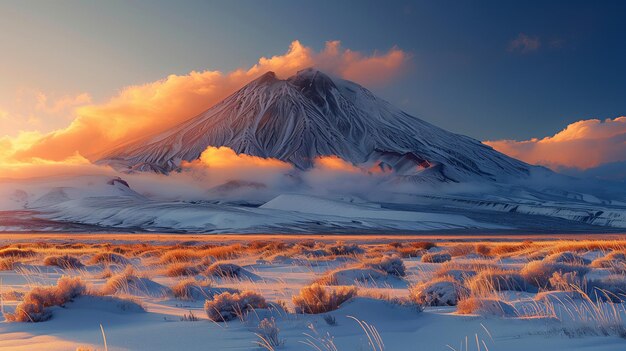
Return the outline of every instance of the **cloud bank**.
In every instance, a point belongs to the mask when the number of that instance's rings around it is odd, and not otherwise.
[[[38,159],[30,163],[16,164],[0,177],[0,209],[20,209],[24,202],[15,202],[13,193],[26,191],[31,202],[57,187],[89,187],[96,184],[104,184],[117,176],[128,182],[133,190],[151,199],[169,201],[228,201],[254,203],[263,203],[281,194],[293,192],[312,195],[343,196],[356,196],[366,198],[383,198],[388,199],[394,196],[392,189],[404,193],[417,190],[416,185],[406,184],[388,183],[389,175],[381,172],[375,173],[347,162],[336,156],[317,157],[312,168],[304,171],[296,169],[292,164],[276,159],[240,154],[227,147],[208,147],[197,160],[182,163],[180,170],[166,175],[148,172],[142,172],[127,174],[118,172],[107,166],[96,165],[77,154],[60,162]],[[111,195],[103,192],[102,196]]]
[[[520,33],[518,36],[509,43],[508,50],[511,52],[518,52],[523,54],[527,54],[538,50],[541,45],[541,40],[537,37],[532,37],[524,33]]]
[[[626,117],[622,116],[612,119],[601,120],[597,119],[582,120],[571,124],[561,131],[552,136],[541,139],[535,138],[524,141],[507,140],[485,141],[484,143],[501,152],[529,163],[543,165],[555,170],[574,168],[582,170],[593,168],[605,164],[626,161]]]
[[[76,117],[67,127],[45,134],[33,132],[24,133],[16,138],[3,137],[0,141],[5,148],[3,154],[4,162],[28,162],[39,159],[61,162],[78,154],[90,159],[97,158],[100,153],[120,143],[145,135],[160,132],[195,116],[226,97],[250,81],[267,71],[274,71],[279,77],[287,77],[304,68],[315,66],[332,74],[367,85],[385,84],[406,70],[410,61],[410,55],[397,48],[381,53],[366,54],[342,48],[339,41],[328,41],[323,49],[319,52],[294,40],[286,53],[268,58],[262,56],[253,67],[242,68],[229,72],[212,71],[192,72],[185,75],[172,75],[154,82],[126,87],[104,104],[91,104],[87,94],[53,103],[42,97],[38,106],[46,111],[64,111],[69,106],[74,108],[72,112]],[[1,114],[7,120],[6,111]]]

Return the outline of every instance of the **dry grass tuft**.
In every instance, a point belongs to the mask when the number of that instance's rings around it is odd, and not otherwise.
[[[18,301],[22,300],[25,295],[24,293],[19,291],[13,290],[8,290],[10,291],[5,291],[1,293],[0,294],[0,298],[4,301]]]
[[[437,246],[436,244],[432,242],[422,241],[419,241],[415,242],[409,242],[408,245],[410,247],[421,250],[428,250]]]
[[[7,248],[5,249],[0,250],[0,258],[15,258],[13,259],[22,258],[30,258],[35,256],[38,254],[34,251],[29,249]]]
[[[536,251],[536,245],[531,241],[525,241],[521,243],[495,243],[491,244],[489,249],[490,255],[505,257],[517,255],[523,253],[527,251],[532,250]]]
[[[388,247],[402,257],[405,258],[415,257],[423,255],[426,251],[437,246],[433,242],[420,241],[416,242],[411,242],[404,244],[397,242],[392,242],[387,244]]]
[[[543,261],[555,263],[560,263],[574,265],[587,265],[591,263],[591,261],[582,257],[575,253],[568,251],[561,252],[555,253],[545,257]]]
[[[451,277],[442,277],[436,279],[414,285],[409,288],[409,298],[416,304],[424,306],[456,306],[461,297],[469,295],[469,290]]]
[[[485,270],[499,268],[496,263],[477,260],[473,260],[469,262],[463,262],[449,261],[442,263],[435,272],[435,277],[443,277],[450,276],[459,281],[464,281],[476,276],[478,272]]]
[[[554,263],[543,261],[532,261],[525,265],[519,273],[523,276],[527,283],[531,284],[540,288],[550,287],[550,278],[557,272],[561,274],[576,272],[577,275],[581,277],[585,275],[589,270],[588,268],[584,266],[563,264],[564,263]]]
[[[491,298],[469,297],[470,298],[459,300],[457,307],[457,313],[462,314],[478,314],[482,316],[514,317],[518,316],[518,312],[514,306],[505,301],[495,298]]]
[[[209,301],[210,300],[205,301],[204,309],[209,319],[218,322],[224,322],[239,318],[243,319],[246,313],[252,310],[260,308],[267,308],[267,304],[265,300],[260,294],[250,291],[244,291],[240,293],[234,293],[226,292],[214,296],[213,300]]]
[[[101,253],[97,253],[88,261],[92,264],[103,264],[110,265],[108,264],[127,265],[130,263],[128,259],[120,254],[112,252],[103,252]]]
[[[391,275],[402,277],[406,275],[406,268],[403,262],[399,257],[393,256],[384,256],[377,258],[368,260],[363,263],[363,268],[370,268],[379,270]]]
[[[206,249],[202,251],[203,256],[209,256],[213,257],[218,260],[231,259],[239,257],[244,251],[245,253],[245,248],[240,244],[234,244],[232,245],[222,246],[218,246]]]
[[[441,263],[452,260],[452,256],[448,253],[426,253],[421,257],[421,261],[427,263]]]
[[[475,253],[475,245],[471,244],[458,244],[448,248],[447,251],[452,257],[457,257],[466,256]]]
[[[566,241],[560,241],[552,244],[550,250],[551,253],[555,253],[567,251],[581,252],[594,251],[622,251],[626,250],[626,240],[581,240],[577,241],[573,240],[568,240]]]
[[[36,287],[26,294],[23,301],[17,306],[14,313],[7,313],[4,315],[7,321],[12,322],[41,322],[50,319],[52,315],[48,308],[52,306],[59,306],[64,304],[81,295],[85,294],[87,290],[85,283],[78,277],[71,278],[63,275],[57,282],[57,286],[47,287]]]
[[[129,265],[123,271],[113,275],[109,278],[101,290],[101,293],[106,295],[113,294],[120,292],[128,292],[131,287],[141,286],[141,279],[137,276],[133,267]]]
[[[198,281],[194,278],[191,277],[180,281],[172,287],[173,296],[177,298],[183,300],[191,301],[209,298],[211,296],[207,296],[206,292],[212,285],[212,281],[208,280]]]
[[[14,258],[3,258],[5,259],[0,259],[0,271],[4,271],[13,270],[16,262]]]
[[[66,255],[60,256],[48,256],[44,258],[43,264],[47,266],[54,266],[59,267],[65,269],[76,269],[83,268],[84,266],[81,261],[77,258],[72,256]]]
[[[356,244],[349,244],[338,242],[336,244],[326,247],[326,251],[332,255],[337,256],[354,256],[362,254],[366,251],[360,247]]]
[[[206,270],[205,274],[208,276],[214,276],[224,278],[243,278],[245,270],[241,266],[230,263],[216,262],[209,266]]]
[[[507,290],[512,291],[529,291],[530,286],[527,283],[523,276],[519,273],[514,271],[501,269],[502,268],[491,268],[479,271],[476,275],[467,281],[467,285],[473,294],[483,295],[493,291],[503,291]]]
[[[166,267],[164,272],[166,276],[172,277],[187,276],[194,276],[198,274],[202,271],[203,267],[198,266],[187,262],[175,262],[170,264]]]
[[[291,246],[284,242],[278,241],[264,241],[256,240],[258,241],[253,241],[248,244],[247,249],[253,252],[261,252],[265,254],[271,254],[285,251]]]
[[[284,345],[285,341],[284,339],[280,339],[279,334],[280,330],[277,325],[273,316],[271,319],[265,318],[259,323],[257,328],[258,332],[256,334],[259,340],[254,343],[261,348],[271,351],[273,351],[278,347]]]
[[[356,296],[357,296],[357,288],[353,286],[330,289],[316,283],[312,284],[313,285],[303,287],[300,291],[298,295],[293,296],[292,300],[296,308],[296,313],[314,314],[325,313],[335,310],[343,303]]]

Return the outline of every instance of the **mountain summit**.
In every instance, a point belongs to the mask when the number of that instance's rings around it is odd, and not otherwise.
[[[290,163],[300,169],[311,168],[316,157],[334,155],[354,164],[396,171],[401,176],[417,179],[434,179],[442,181],[460,181],[473,179],[500,180],[510,177],[526,177],[530,172],[531,166],[502,154],[474,139],[449,132],[403,112],[356,83],[331,77],[315,69],[305,69],[285,80],[278,79],[273,72],[265,73],[213,107],[169,130],[119,147],[104,156],[98,163],[111,165],[119,170],[168,172],[177,169],[183,161],[196,160],[208,146],[226,146],[238,153],[279,159]]]

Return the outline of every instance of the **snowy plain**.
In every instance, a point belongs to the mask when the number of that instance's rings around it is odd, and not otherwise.
[[[105,291],[109,281],[132,266],[139,283],[132,283],[108,293],[90,293],[49,309],[53,317],[40,323],[0,321],[0,350],[104,350],[103,327],[108,350],[264,350],[256,345],[259,320],[274,318],[282,344],[275,350],[375,350],[623,350],[626,345],[623,333],[626,323],[623,302],[604,299],[591,302],[581,298],[567,298],[574,290],[556,293],[557,298],[546,304],[537,292],[563,289],[555,286],[539,288],[503,283],[532,262],[580,260],[590,281],[612,281],[612,295],[623,297],[626,277],[617,273],[626,245],[620,236],[564,237],[549,241],[542,237],[456,236],[435,239],[431,236],[309,236],[304,240],[298,236],[229,235],[221,236],[190,235],[74,234],[15,234],[0,236],[3,248],[0,253],[6,260],[10,248],[36,252],[16,258],[14,267],[0,272],[3,312],[14,313],[25,293],[38,286],[53,286],[62,275],[78,276],[93,291]],[[453,276],[472,290],[471,295],[482,299],[503,301],[496,309],[485,308],[463,313],[455,306],[434,306],[411,303],[411,288],[435,281],[444,276]],[[334,272],[346,272],[347,280],[339,283],[357,287],[358,295],[341,304],[338,309],[318,314],[295,313],[293,296],[315,281],[326,282],[326,290],[342,288],[326,278]],[[209,320],[203,306],[216,293],[235,290],[256,292],[268,301],[269,309],[255,309],[227,322]],[[192,276],[197,282],[211,281],[206,294],[190,299],[177,296],[173,287]],[[484,266],[506,271],[501,285],[486,292],[473,282]],[[378,269],[367,271],[368,263],[387,256],[400,257],[406,274],[390,276]],[[219,262],[237,265],[245,274],[223,276],[210,274],[205,265],[214,264],[215,256]],[[68,255],[79,259],[81,268],[63,268],[44,264],[47,256]],[[127,261],[95,261],[94,257],[103,252],[118,253]],[[424,256],[450,254],[449,262],[430,263]],[[201,267],[198,271],[172,273],[169,267],[181,265],[185,267]],[[602,264],[603,257],[617,258],[616,266]],[[143,311],[127,306],[126,298],[142,306]],[[327,315],[334,317],[334,323],[326,322]],[[191,313],[199,320],[184,318]]]

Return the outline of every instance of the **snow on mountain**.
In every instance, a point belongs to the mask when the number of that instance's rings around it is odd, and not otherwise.
[[[401,111],[356,83],[330,77],[314,69],[306,69],[285,80],[278,79],[273,72],[268,72],[201,114],[165,132],[123,145],[103,156],[98,162],[126,171],[154,171],[164,173],[177,169],[183,161],[195,161],[208,146],[227,146],[239,153],[280,159],[291,163],[300,169],[310,168],[317,156],[335,155],[351,163],[392,169],[399,175],[417,180],[461,181],[470,179],[489,180],[501,180],[511,177],[526,177],[533,167],[504,155],[474,139],[446,131]]]

